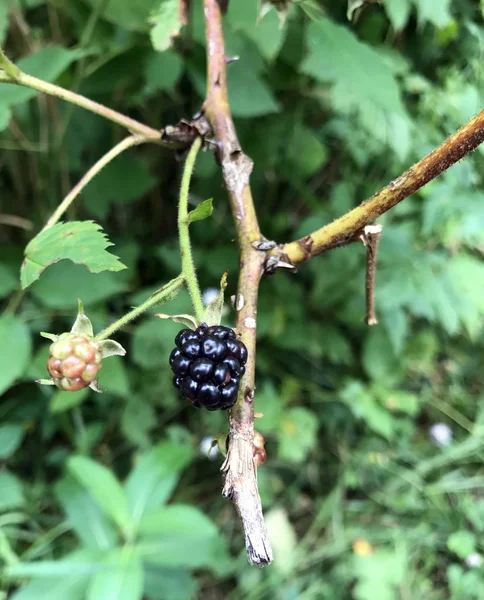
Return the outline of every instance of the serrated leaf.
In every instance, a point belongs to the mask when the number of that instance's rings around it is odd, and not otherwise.
[[[86,457],[80,456],[72,456],[68,461],[67,465],[69,471],[93,496],[101,509],[117,524],[121,531],[129,534],[131,527],[131,517],[128,508],[127,498],[120,483],[111,471],[102,465]]]
[[[151,39],[154,49],[161,52],[169,48],[174,37],[178,36],[182,25],[179,16],[179,11],[178,0],[159,0],[158,6],[153,11],[149,20],[152,26],[150,34]]]
[[[102,231],[102,227],[92,221],[77,221],[79,222],[59,223],[40,233],[30,241],[25,250],[25,258],[21,270],[21,280],[22,288],[25,289],[35,281],[46,267],[63,259],[68,259],[75,263],[82,264],[88,268],[92,273],[98,273],[106,270],[111,271],[118,271],[126,268],[117,257],[107,252],[106,248],[113,245]]]
[[[198,323],[194,316],[186,314],[173,315],[169,315],[162,313],[158,313],[154,315],[161,319],[165,319],[170,320],[176,323],[182,324],[191,329],[194,330],[198,327]]]
[[[0,371],[0,396],[19,378],[27,367],[31,354],[31,339],[29,329],[19,318],[5,314],[0,319],[0,355],[2,358],[2,365]]]
[[[208,218],[210,217],[213,211],[213,197],[202,202],[193,210],[188,213],[188,223],[190,223]]]
[[[222,317],[223,308],[224,304],[224,292],[226,288],[227,284],[227,277],[228,273],[225,271],[221,279],[220,286],[220,290],[219,294],[206,308],[203,316],[202,321],[208,325],[220,325]]]

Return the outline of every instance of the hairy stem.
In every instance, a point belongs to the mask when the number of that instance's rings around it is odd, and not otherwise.
[[[124,127],[132,133],[147,137],[162,143],[161,138],[161,132],[137,121],[116,111],[76,93],[27,74],[21,71],[13,63],[9,63],[17,69],[17,73],[15,76],[8,72],[4,64],[1,64],[4,70],[0,74],[0,82],[16,84],[31,88],[43,93],[53,96],[66,101],[97,114],[107,119]]]
[[[153,138],[139,135],[134,135],[126,138],[115,146],[95,163],[85,174],[77,184],[58,206],[47,222],[43,229],[44,230],[48,229],[56,224],[75,199],[95,176],[108,164],[124,151],[129,148],[138,145],[149,142],[153,142]]]
[[[482,111],[432,152],[367,200],[341,217],[301,239],[280,246],[269,253],[283,262],[296,265],[306,261],[332,248],[344,245],[358,239],[364,227],[372,222],[379,216],[415,192],[472,151],[484,141],[484,111]]]
[[[207,95],[205,105],[206,116],[213,129],[217,143],[218,157],[222,168],[224,180],[230,199],[240,253],[240,268],[237,299],[237,329],[248,350],[249,358],[245,373],[241,380],[239,397],[230,414],[230,427],[227,456],[222,468],[225,479],[223,494],[233,500],[242,521],[248,558],[252,564],[263,566],[272,562],[273,556],[263,516],[258,489],[256,468],[253,459],[253,449],[255,365],[258,286],[263,272],[264,254],[253,247],[254,242],[260,241],[261,236],[253,202],[249,179],[252,169],[252,161],[243,153],[238,140],[229,107],[227,87],[226,64],[221,11],[218,0],[204,0],[204,8],[207,44]]]
[[[190,295],[196,318],[200,321],[203,317],[204,309],[192,254],[189,233],[188,203],[191,178],[193,171],[197,154],[201,147],[202,143],[202,139],[198,136],[194,141],[189,151],[184,167],[181,184],[178,211],[178,226],[180,247],[182,266],[182,275],[184,276]]]
[[[183,275],[179,275],[178,277],[173,279],[155,293],[147,300],[139,306],[133,309],[128,313],[113,323],[96,335],[96,339],[101,340],[109,338],[113,333],[125,326],[143,313],[157,304],[163,302],[167,302],[176,296],[185,282]]]

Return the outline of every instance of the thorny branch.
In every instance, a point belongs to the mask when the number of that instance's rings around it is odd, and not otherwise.
[[[230,201],[235,222],[240,253],[240,269],[238,285],[237,328],[250,356],[245,374],[241,381],[239,399],[230,414],[230,428],[227,457],[222,467],[225,479],[223,494],[234,502],[242,521],[249,561],[261,567],[272,562],[273,556],[264,521],[258,489],[256,469],[253,459],[254,390],[257,306],[258,287],[263,271],[264,254],[253,247],[253,243],[258,241],[261,237],[252,198],[249,180],[253,165],[251,160],[243,153],[238,140],[229,107],[226,74],[226,60],[223,35],[221,10],[217,0],[204,0],[207,47],[207,94],[204,110],[215,136],[217,151]]]
[[[475,117],[433,151],[366,201],[331,223],[300,239],[277,247],[269,253],[268,262],[269,270],[273,270],[281,266],[295,266],[333,248],[347,244],[359,238],[365,226],[371,223],[379,216],[418,190],[479,146],[484,140],[484,109]]]

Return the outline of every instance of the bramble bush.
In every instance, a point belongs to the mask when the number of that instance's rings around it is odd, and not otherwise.
[[[378,219],[383,228],[378,254],[375,295],[378,326],[365,325],[365,247],[360,241],[329,252],[300,266],[297,274],[280,270],[261,281],[258,305],[255,410],[257,479],[275,562],[263,570],[248,566],[241,529],[233,507],[220,494],[227,412],[192,409],[174,387],[168,359],[180,327],[195,327],[205,318],[235,328],[239,263],[236,234],[221,170],[213,156],[219,143],[204,131],[202,150],[194,149],[192,116],[199,112],[206,94],[206,44],[201,0],[193,0],[186,25],[178,0],[67,0],[16,0],[0,3],[1,82],[0,87],[0,600],[136,600],[243,599],[470,600],[483,598],[484,470],[483,320],[484,312],[484,219],[483,146]],[[424,156],[473,117],[484,106],[484,4],[469,0],[372,0],[268,2],[231,0],[224,21],[226,54],[239,59],[227,65],[230,107],[242,148],[255,163],[250,182],[260,225],[267,239],[282,242],[301,238],[350,210]],[[39,334],[68,332],[81,320],[83,334],[115,353],[94,369],[102,394],[87,386],[75,392],[33,382],[45,377],[50,344]],[[46,81],[134,118],[141,131],[51,91]],[[157,130],[188,119],[188,142],[155,139]],[[79,194],[70,192],[86,173],[93,175]],[[5,82],[17,73],[21,69],[21,85]],[[177,322],[154,315],[186,315]]]

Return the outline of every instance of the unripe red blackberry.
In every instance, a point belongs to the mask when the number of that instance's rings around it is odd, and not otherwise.
[[[77,391],[90,385],[95,379],[102,366],[102,346],[96,339],[70,332],[62,334],[50,347],[47,368],[56,386],[60,389],[66,391]]]
[[[173,381],[174,385],[186,399],[197,408],[203,406],[209,410],[229,409],[236,403],[240,378],[245,371],[245,363],[247,359],[247,350],[244,344],[236,339],[235,332],[227,326],[208,326],[203,323],[194,331],[185,328],[179,332],[175,339],[176,348],[171,353],[169,363],[175,375]]]
[[[265,441],[263,436],[259,432],[254,430],[253,443],[253,459],[256,467],[257,467],[264,463],[266,460]]]

